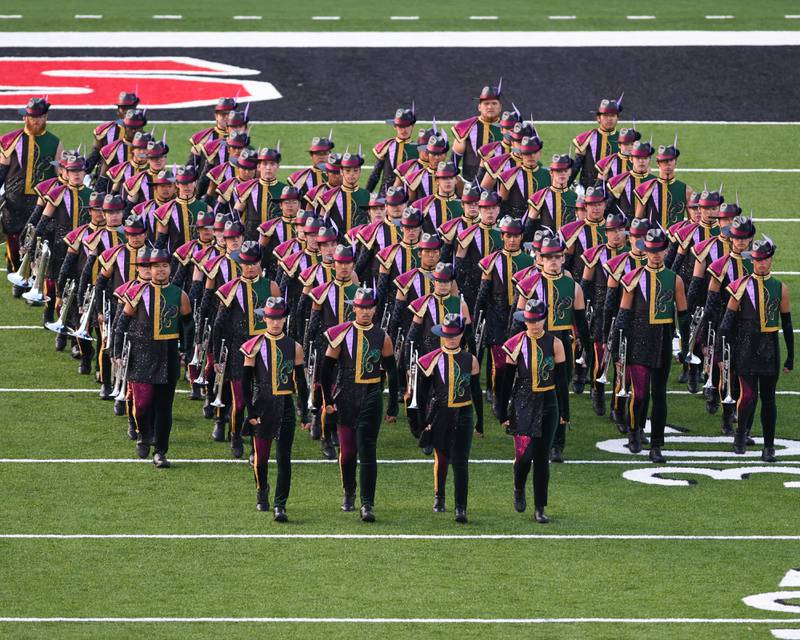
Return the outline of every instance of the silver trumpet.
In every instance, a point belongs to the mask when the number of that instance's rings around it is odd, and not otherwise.
[[[611,352],[612,338],[616,321],[616,316],[612,320],[611,327],[608,338],[606,342],[602,361],[600,365],[601,375],[596,380],[597,383],[602,384],[606,384],[608,381],[607,374],[609,365],[612,359]]]
[[[394,353],[396,361],[400,363],[400,358],[402,354],[404,341],[405,338],[402,332],[402,327],[399,327],[397,333],[396,338],[394,344]]]
[[[220,360],[219,362],[221,370],[216,374],[214,388],[215,400],[209,404],[214,407],[221,408],[225,406],[222,400],[224,385],[224,380],[227,364],[228,348],[225,344],[225,340],[222,338],[220,350]]]
[[[111,302],[108,300],[104,291],[102,296],[103,308],[103,350],[108,353],[112,348],[112,337],[113,333],[111,311]]]
[[[619,335],[619,359],[621,363],[620,390],[616,395],[617,397],[626,398],[630,395],[626,387],[626,367],[627,345],[627,339],[623,334],[623,330],[620,328]]]
[[[30,291],[23,293],[23,298],[25,298],[29,305],[36,306],[41,306],[50,300],[49,296],[44,295],[43,290],[45,284],[47,269],[51,253],[48,241],[44,240],[39,246],[36,253],[35,261],[37,266],[36,270],[35,279],[32,283]]]
[[[311,345],[307,368],[307,376],[308,398],[307,407],[310,411],[314,409],[314,379],[316,366],[317,352],[315,348]]]
[[[690,326],[690,333],[688,343],[688,345],[684,347],[687,353],[686,360],[687,363],[694,365],[700,364],[701,360],[693,353],[694,346],[701,327],[704,314],[703,308],[698,306],[693,313]]]
[[[410,361],[409,376],[411,388],[411,398],[408,407],[410,409],[418,409],[418,403],[417,393],[418,385],[418,352],[412,340],[409,345]]]
[[[477,313],[475,328],[475,338],[476,354],[479,359],[482,351],[485,332],[486,319],[485,319],[483,310],[481,310]]]
[[[56,321],[45,323],[45,328],[59,334],[71,334],[71,329],[65,325],[76,297],[76,284],[74,279],[69,279],[65,284],[62,294],[62,306],[58,317]]]
[[[723,381],[726,393],[722,401],[723,404],[735,404],[735,400],[731,394],[732,387],[731,382],[731,347],[729,342],[727,342],[723,335],[722,342]]]
[[[26,227],[25,235],[22,243],[23,247],[22,252],[24,252],[23,258],[17,271],[7,275],[7,279],[12,285],[22,288],[27,288],[31,285],[32,265],[32,253],[30,250],[33,240],[33,227],[29,223]]]
[[[197,378],[191,382],[195,384],[200,385],[205,385],[207,381],[204,374],[205,372],[208,350],[211,334],[211,325],[205,320],[203,325],[204,329],[202,333],[199,349],[193,357],[193,363],[196,357],[197,360],[196,364],[199,368],[199,373]]]
[[[94,340],[90,333],[91,312],[94,305],[95,291],[95,286],[89,286],[86,291],[84,296],[83,311],[80,320],[79,325],[70,335],[75,338],[90,341]]]
[[[707,349],[703,363],[703,371],[707,378],[703,386],[704,389],[713,389],[714,352],[715,336],[715,331],[709,322],[707,341]]]
[[[380,326],[383,331],[387,331],[390,321],[390,306],[387,300],[384,306],[384,310],[382,315],[381,322]]]
[[[112,390],[112,395],[116,401],[122,402],[125,401],[127,394],[127,380],[131,343],[126,332],[124,338],[121,356],[121,364],[116,373],[114,388]]]

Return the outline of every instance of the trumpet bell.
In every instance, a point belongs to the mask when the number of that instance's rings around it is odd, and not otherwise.
[[[58,334],[65,335],[72,335],[72,330],[61,322],[58,321],[44,323],[45,328]]]
[[[689,353],[686,360],[689,364],[696,365],[701,363],[702,362],[700,358],[694,354],[693,353]]]
[[[198,377],[193,380],[193,384],[201,385],[205,385],[207,382],[203,374],[200,374]]]
[[[38,287],[34,287],[29,291],[22,294],[22,297],[27,301],[29,305],[34,306],[41,306],[50,301],[50,297],[42,294]]]
[[[221,400],[219,397],[212,402],[211,401],[210,406],[212,406],[216,408],[221,408],[225,407],[225,405]]]
[[[616,393],[616,397],[621,398],[626,398],[630,396],[630,393],[623,387],[620,391]]]
[[[30,287],[30,278],[27,278],[18,272],[14,272],[7,275],[7,279],[12,285],[23,288]]]
[[[736,401],[732,396],[728,395],[722,400],[722,403],[727,405],[731,405],[736,403]]]
[[[77,339],[88,341],[94,341],[94,339],[88,331],[84,330],[76,330],[68,333],[69,335]]]
[[[596,378],[596,382],[600,384],[605,384],[608,382],[606,374],[606,372],[604,372],[600,377]]]
[[[127,396],[127,392],[126,385],[123,385],[121,390],[119,392],[115,397],[115,401],[117,401],[121,402],[125,401]]]

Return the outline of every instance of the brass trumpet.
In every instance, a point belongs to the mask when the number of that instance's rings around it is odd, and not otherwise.
[[[58,334],[71,334],[71,329],[65,325],[75,299],[76,293],[76,284],[74,280],[70,279],[65,284],[62,297],[62,305],[57,321],[44,323],[46,328]]]
[[[96,290],[94,286],[89,286],[84,296],[83,310],[78,327],[70,335],[75,338],[90,341],[94,340],[90,333],[91,312],[94,305],[95,294]]]
[[[122,402],[126,400],[127,380],[131,343],[126,332],[125,334],[121,356],[121,364],[116,373],[115,384],[112,393],[116,401]]]
[[[44,240],[37,248],[35,260],[37,267],[35,277],[30,291],[23,293],[22,297],[25,298],[29,305],[36,306],[41,306],[50,300],[49,296],[44,295],[44,286],[46,278],[47,269],[51,253],[48,241]]]

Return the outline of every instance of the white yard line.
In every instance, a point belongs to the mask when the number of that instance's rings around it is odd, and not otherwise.
[[[390,20],[393,21],[416,21],[420,19],[419,16],[390,16]]]
[[[768,126],[800,126],[800,121],[720,121],[698,120],[638,120],[637,124],[694,125],[731,126],[763,125]],[[364,119],[356,120],[251,120],[250,125],[362,125],[376,124],[387,125],[385,120],[373,120]],[[538,125],[594,125],[596,121],[586,120],[536,120]],[[153,120],[150,124],[157,125],[185,124],[200,125],[208,125],[210,120],[189,120]],[[78,124],[87,125],[90,121],[84,120],[62,119],[50,119],[49,124]],[[0,119],[0,124],[19,124],[19,119]],[[440,125],[449,125],[454,121],[440,121]],[[772,171],[773,169],[758,168],[758,170]]]
[[[0,325],[0,330],[36,330],[45,328],[40,325]]]
[[[262,20],[262,16],[258,15],[235,15],[231,18],[234,20]]]
[[[0,20],[9,20],[22,19],[23,16],[20,14],[6,14],[4,15],[0,15]]]
[[[159,14],[151,16],[154,20],[181,20],[183,16],[179,14]]]
[[[134,458],[54,458],[50,459],[16,458],[0,458],[0,464],[151,464],[150,460]],[[705,459],[683,459],[671,461],[669,465],[729,465],[768,466],[772,463],[765,463],[759,460],[722,460],[703,458]],[[649,464],[647,459],[610,460],[566,460],[565,465],[610,465],[645,466]],[[191,464],[249,464],[249,460],[228,458],[203,458],[191,459],[171,458],[172,463]],[[431,457],[421,459],[379,459],[375,462],[384,465],[431,465],[434,461]],[[510,459],[471,459],[469,464],[482,465],[510,465],[514,461]],[[291,464],[326,465],[339,463],[335,460],[315,459],[293,459]],[[780,465],[800,465],[800,460],[788,461],[781,460]]]
[[[301,617],[0,617],[0,623],[108,623],[114,624],[127,623],[161,624],[170,623],[276,623],[325,624],[410,624],[429,625],[433,624],[516,625],[568,624],[654,624],[658,625],[673,624],[699,625],[704,624],[770,624],[793,624],[800,623],[800,618],[618,618],[596,617],[569,618],[388,618]]]
[[[470,16],[469,19],[475,21],[491,21],[498,20],[498,16]]]
[[[561,21],[562,20],[576,20],[576,16],[574,15],[554,15],[552,16],[548,16],[548,19],[551,20]]]
[[[625,17],[629,20],[634,21],[651,20],[655,20],[657,16],[653,15],[629,15]]]
[[[79,19],[98,20],[103,18],[103,15],[97,14],[77,14],[74,17],[75,19]]]
[[[735,18],[735,16],[733,15],[706,15],[705,18],[707,20],[731,20]]]
[[[711,30],[677,31],[648,31],[644,38],[639,30],[619,31],[571,31],[567,39],[560,31],[417,31],[411,32],[349,31],[263,32],[259,31],[225,32],[214,31],[200,32],[192,31],[169,33],[169,45],[174,48],[196,47],[199,41],[206,47],[254,48],[280,48],[307,48],[312,41],[314,47],[339,48],[354,47],[397,48],[429,48],[452,47],[469,48],[618,47],[622,40],[629,46],[649,47],[660,46],[735,46],[739,47],[790,46],[800,45],[800,32],[791,30],[777,31],[715,31]],[[78,32],[62,31],[58,32],[8,32],[3,34],[4,47],[51,48],[54,42],[60,47],[108,47],[109,42],[135,42],[142,49],[164,45],[164,32]],[[312,21],[339,21],[341,16],[311,16]],[[494,20],[498,16],[469,16],[473,19]],[[158,15],[153,19],[181,19],[173,15]],[[636,33],[634,38],[625,37]]]
[[[142,539],[173,540],[284,539],[335,540],[406,540],[410,541],[465,540],[591,540],[626,541],[640,540],[661,541],[800,541],[800,535],[692,535],[670,534],[359,534],[299,533],[196,533],[185,534],[169,533],[161,534],[133,533],[87,534],[36,533],[0,534],[0,539],[33,540],[119,540]]]
[[[310,18],[314,21],[338,21],[341,19],[340,16],[313,16]]]

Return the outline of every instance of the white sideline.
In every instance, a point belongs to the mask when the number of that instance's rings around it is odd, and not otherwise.
[[[177,534],[118,533],[110,534],[64,534],[54,533],[38,534],[13,533],[0,535],[0,539],[33,540],[118,540],[141,539],[169,540],[290,539],[329,540],[399,540],[414,541],[429,540],[433,541],[444,540],[595,540],[622,541],[641,540],[658,541],[800,541],[800,535],[691,535],[669,534],[376,534],[278,533],[274,534],[260,533],[237,533],[233,534],[217,533]]]
[[[391,32],[369,31],[319,31],[279,32],[257,31],[227,32],[161,32],[141,32],[100,31],[92,32],[7,32],[2,35],[5,47],[39,48],[57,46],[63,48],[108,47],[114,43],[135,41],[140,48],[163,46],[166,39],[171,47],[246,48],[395,48],[436,48],[447,47],[470,48],[617,47],[622,43],[633,47],[730,46],[740,47],[791,46],[800,45],[800,31],[716,31],[712,30],[672,31],[648,31],[645,38],[640,30],[618,31],[570,31],[568,39],[561,31],[437,31]],[[311,16],[312,21],[339,21],[340,16]],[[177,20],[179,15],[164,15],[157,18]]]
[[[557,624],[594,624],[598,623],[619,624],[800,624],[800,618],[617,618],[595,617],[573,618],[363,618],[321,617],[79,617],[0,617],[0,623],[248,623],[323,623],[366,624],[469,624],[490,625],[494,624],[513,625]],[[775,636],[779,637],[795,637],[793,636]]]

